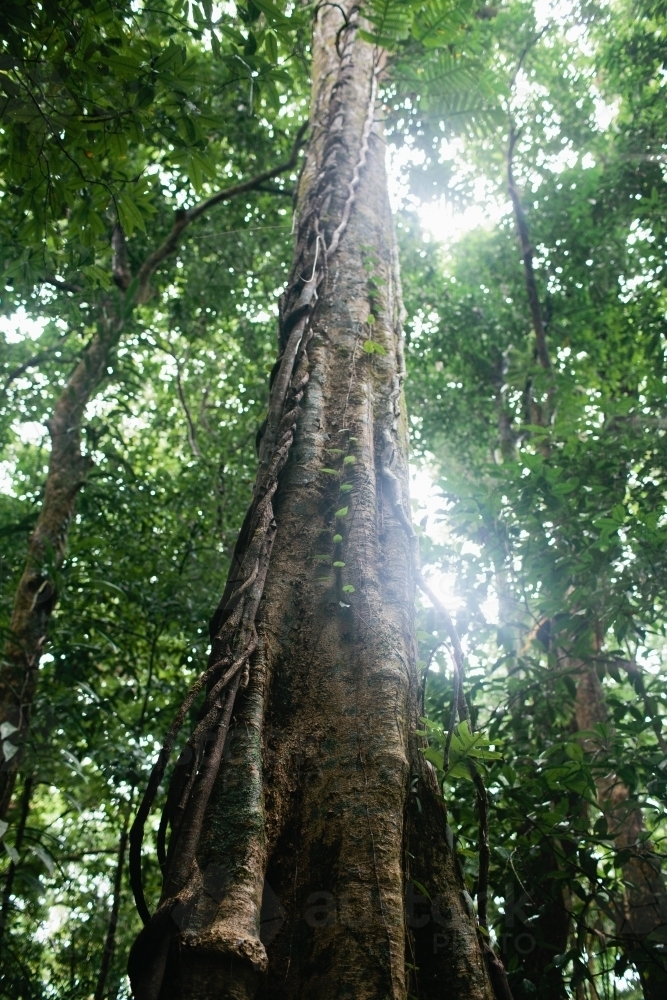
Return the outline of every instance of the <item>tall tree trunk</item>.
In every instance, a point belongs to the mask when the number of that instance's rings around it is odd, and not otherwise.
[[[650,842],[646,838],[641,809],[632,803],[629,789],[617,775],[612,772],[596,777],[598,801],[617,850],[630,852],[623,867],[624,897],[615,905],[617,934],[627,956],[638,971],[646,1000],[664,1000],[667,990],[667,892],[659,861]],[[581,662],[573,665],[579,668],[576,698],[576,718],[579,731],[591,731],[595,725],[608,722],[608,713],[604,691],[594,663]],[[586,740],[587,747],[592,753],[596,749],[594,741]]]
[[[51,451],[44,495],[37,522],[29,541],[26,563],[16,592],[10,627],[10,636],[5,645],[0,672],[0,722],[9,738],[3,742],[3,760],[0,770],[0,818],[5,816],[9,805],[21,756],[17,749],[27,733],[36,686],[39,664],[51,614],[57,599],[54,576],[64,557],[69,523],[73,515],[77,494],[85,481],[90,461],[81,451],[81,426],[85,408],[105,373],[110,351],[120,332],[118,321],[110,319],[102,323],[80,358],[57,401],[48,425],[51,441]]]
[[[199,737],[193,735],[174,773],[168,807],[172,828],[161,904],[133,946],[129,970],[136,1000],[187,1000],[408,997],[408,973],[419,996],[490,1000],[492,995],[469,897],[461,879],[442,805],[418,746],[419,680],[415,666],[414,589],[404,511],[396,512],[396,480],[408,511],[407,438],[401,383],[403,372],[400,288],[380,129],[374,124],[378,53],[356,34],[354,5],[346,30],[338,5],[327,5],[315,15],[311,137],[299,190],[296,258],[281,315],[281,356],[275,372],[253,503],[241,534],[225,595],[213,620],[209,694],[200,713]],[[143,804],[131,838],[135,852],[147,808]],[[251,656],[246,687],[239,687],[238,675]],[[156,788],[165,763],[161,761],[150,787]],[[200,774],[185,766],[194,752]],[[427,888],[430,900],[415,891],[413,881]],[[207,755],[198,749],[204,739],[212,746]]]

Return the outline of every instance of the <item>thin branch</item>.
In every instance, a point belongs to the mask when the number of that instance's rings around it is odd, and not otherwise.
[[[193,456],[201,459],[201,452],[196,440],[196,431],[182,385],[181,374],[181,366],[176,358],[176,379],[178,395],[181,402],[186,419],[188,431],[188,440]]]
[[[309,122],[305,122],[299,130],[292,151],[288,160],[245,181],[222,190],[189,209],[176,212],[175,220],[171,230],[162,245],[145,259],[138,271],[135,300],[141,302],[144,298],[152,275],[164,260],[178,249],[184,231],[193,222],[220,202],[255,189],[268,181],[291,169],[296,165]]]
[[[129,264],[129,259],[126,240],[122,227],[118,222],[114,227],[111,240],[112,254],[112,271],[113,279],[117,286],[125,291],[129,288],[132,280],[132,276]]]
[[[546,333],[542,316],[533,264],[533,248],[530,241],[528,227],[519,192],[514,175],[513,166],[514,155],[519,136],[512,121],[510,128],[510,134],[507,158],[507,168],[508,188],[513,207],[516,226],[524,269],[525,281],[533,328],[535,335],[537,357],[543,369],[550,371],[552,367],[546,340]]]
[[[6,391],[14,380],[21,376],[26,371],[30,368],[35,367],[54,354],[59,350],[64,340],[73,332],[69,330],[56,345],[35,355],[11,371],[8,375],[3,386],[3,390]]]
[[[528,41],[521,51],[514,71],[510,80],[510,92],[514,89],[517,77],[523,65],[525,59],[530,51],[544,35],[551,25],[548,22],[543,28]]]
[[[276,186],[265,184],[259,184],[255,190],[265,193],[270,193],[270,194],[286,196],[286,197],[293,198],[294,194],[294,190],[291,188],[280,188]]]

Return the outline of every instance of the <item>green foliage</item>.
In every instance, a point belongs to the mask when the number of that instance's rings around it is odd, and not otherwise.
[[[94,287],[104,282],[111,224],[117,217],[129,237],[158,220],[164,197],[174,204],[227,184],[236,174],[238,153],[255,147],[249,133],[272,138],[272,127],[252,119],[253,110],[275,115],[293,84],[290,61],[301,76],[298,35],[304,16],[284,17],[273,4],[265,3],[260,23],[240,6],[234,19],[227,14],[213,21],[211,3],[186,4],[181,0],[163,0],[151,6],[78,0],[55,0],[40,5],[30,2],[10,8],[0,55],[0,117],[4,125],[0,137],[0,174],[3,190],[0,267],[10,283],[62,280],[75,273]]]
[[[408,36],[413,22],[415,8],[419,5],[408,0],[368,0],[363,9],[364,16],[373,28],[369,30],[360,30],[361,37],[374,44],[388,48],[392,48]]]
[[[584,12],[586,45],[573,44],[566,14],[539,34],[527,4],[501,10],[494,24],[493,70],[510,82],[518,55],[531,37],[537,40],[525,51],[521,97],[514,97],[511,112],[521,131],[514,162],[525,209],[552,370],[539,367],[511,205],[495,214],[498,221],[472,230],[439,249],[422,241],[416,219],[406,213],[400,222],[408,329],[408,395],[414,428],[414,446],[439,475],[448,543],[427,548],[429,559],[454,578],[462,607],[456,619],[470,658],[469,691],[474,725],[503,746],[503,760],[490,774],[492,920],[515,998],[576,995],[592,980],[599,996],[609,995],[625,972],[629,997],[639,995],[638,972],[662,975],[664,940],[657,931],[641,958],[619,934],[618,911],[632,883],[627,866],[646,839],[662,859],[665,841],[664,722],[667,706],[664,666],[665,494],[667,459],[663,413],[665,369],[665,183],[656,155],[664,146],[663,52],[664,10],[646,3]],[[450,197],[465,207],[482,181],[498,207],[507,198],[508,104],[504,119],[482,137],[469,128],[449,169]],[[445,794],[471,893],[477,878],[477,816],[469,787],[454,784]],[[601,790],[611,773],[627,792],[627,810],[640,809],[645,828],[636,848],[621,849],[608,824]],[[425,712],[437,730],[447,725],[453,691],[445,660],[436,652],[426,683]],[[580,687],[585,669],[593,669],[601,684],[603,722],[579,732]],[[421,659],[428,662],[444,633],[425,612]],[[553,416],[545,426],[534,421],[529,402],[553,398]],[[617,110],[611,127],[599,124],[594,98]],[[443,767],[435,745],[429,752],[434,765]]]
[[[483,732],[471,732],[468,722],[464,720],[457,724],[452,733],[449,751],[449,765],[445,770],[445,759],[447,735],[446,730],[426,718],[422,718],[425,728],[419,735],[429,737],[430,745],[422,751],[427,760],[435,766],[443,779],[456,778],[471,781],[480,763],[487,761],[502,759],[502,753],[490,750],[490,741]]]

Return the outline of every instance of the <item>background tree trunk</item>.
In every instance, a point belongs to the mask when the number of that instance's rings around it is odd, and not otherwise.
[[[5,645],[0,673],[0,725],[4,726],[3,758],[0,768],[0,818],[5,816],[10,803],[21,755],[16,749],[25,738],[29,724],[41,656],[51,615],[57,600],[55,576],[64,558],[69,524],[74,512],[76,498],[85,481],[91,460],[81,451],[81,427],[85,408],[104,375],[110,352],[120,332],[117,321],[109,320],[95,334],[74,369],[57,401],[48,424],[51,441],[51,451],[44,495],[37,522],[29,541],[26,563],[15,596],[10,626],[11,634]]]
[[[638,971],[646,1000],[664,1000],[667,986],[667,893],[658,858],[646,834],[641,809],[632,803],[630,789],[615,773],[596,776],[598,801],[617,850],[629,852],[628,860],[622,866],[625,888],[624,897],[615,905],[617,932],[627,956]],[[581,662],[576,697],[576,718],[579,731],[591,731],[596,724],[608,723],[608,712],[603,688],[594,663]],[[593,740],[585,740],[586,746],[591,753],[597,749]]]
[[[128,804],[119,840],[117,862],[115,871],[111,906],[100,967],[93,1000],[103,1000],[107,993],[107,982],[116,946],[116,934],[120,907],[131,810],[131,803]]]
[[[159,910],[176,923],[161,989],[158,981],[160,918],[151,921],[133,948],[130,970],[136,997],[200,1000],[407,997],[406,961],[422,996],[489,1000],[492,994],[479,943],[471,901],[464,888],[436,786],[418,746],[419,680],[415,665],[414,594],[408,541],[386,475],[400,479],[405,510],[409,510],[406,423],[401,386],[403,374],[400,285],[380,130],[373,124],[379,53],[356,35],[354,6],[346,30],[339,7],[320,7],[314,28],[312,134],[299,190],[296,264],[282,310],[281,347],[285,352],[310,280],[317,285],[319,298],[307,352],[309,378],[289,458],[273,500],[276,531],[257,620],[258,645],[245,689],[238,697],[223,760],[208,804],[196,855],[179,907]],[[271,408],[257,475],[273,460]],[[224,600],[210,628],[216,638],[229,605]],[[415,913],[412,878],[428,889]]]

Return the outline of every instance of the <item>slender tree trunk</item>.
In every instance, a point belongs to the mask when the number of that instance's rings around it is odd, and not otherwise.
[[[10,637],[5,645],[0,673],[0,724],[6,724],[4,732],[11,736],[3,744],[3,760],[0,770],[0,818],[5,816],[9,805],[21,756],[16,749],[26,737],[35,693],[39,664],[50,618],[57,599],[54,576],[64,557],[69,523],[73,514],[77,495],[85,481],[91,460],[81,451],[81,425],[86,406],[105,373],[110,351],[120,333],[117,321],[109,320],[101,325],[80,358],[57,401],[48,425],[51,441],[51,451],[44,495],[36,526],[29,540],[26,563],[16,592],[10,627]]]
[[[566,953],[571,924],[571,917],[567,897],[560,880],[554,878],[553,873],[565,867],[566,856],[563,844],[556,839],[551,829],[550,834],[541,834],[533,850],[518,854],[512,863],[506,888],[505,913],[498,932],[502,947],[502,961],[512,971],[509,976],[512,987],[519,995],[528,996],[529,988],[539,1000],[566,1000],[568,995],[562,969],[554,965],[555,956]],[[514,731],[518,735],[525,731],[525,705],[518,699],[511,707]],[[536,830],[529,818],[518,834],[528,839]],[[533,726],[540,726],[539,719],[533,719]],[[505,599],[509,604],[510,596],[506,595]]]
[[[131,804],[128,804],[119,841],[116,869],[114,879],[112,902],[100,968],[94,996],[94,1000],[104,1000],[108,976],[116,945],[116,934],[120,907],[123,876],[126,857],[131,809]]]
[[[314,28],[312,134],[298,196],[297,251],[281,317],[281,359],[274,381],[256,488],[223,601],[211,625],[213,662],[234,614],[249,635],[248,609],[256,602],[248,686],[240,688],[220,769],[223,739],[211,734],[212,747],[195,781],[171,783],[172,832],[161,905],[133,947],[129,972],[137,1000],[371,998],[442,997],[488,1000],[492,997],[470,899],[464,889],[442,805],[418,746],[419,680],[415,665],[414,594],[408,538],[396,505],[394,483],[400,481],[404,509],[409,511],[406,423],[401,385],[403,374],[400,285],[380,130],[374,122],[378,53],[354,32],[355,6],[346,31],[338,5],[320,6]],[[226,727],[238,680],[218,697],[218,727]],[[290,451],[277,485],[270,478]],[[269,497],[275,521],[262,521]],[[249,559],[261,527],[262,548]],[[208,797],[209,768],[218,771]],[[427,889],[430,899],[416,892],[415,881]]]
[[[513,989],[515,984],[526,996],[526,988],[521,986],[522,980],[531,982],[539,1000],[565,1000],[567,992],[561,970],[553,965],[554,956],[566,952],[571,922],[567,901],[560,882],[547,876],[562,866],[562,852],[545,836],[532,858],[529,853],[515,862],[521,867],[521,876],[513,867],[506,889],[506,907],[499,934],[504,965],[514,971],[509,976]],[[522,643],[530,632],[528,616],[512,587],[508,571],[508,557],[500,541],[492,543],[495,560],[495,583],[499,607],[500,635],[503,648],[514,656],[519,656]],[[515,732],[519,733],[524,725],[524,705],[518,700],[510,705]],[[499,435],[502,441],[503,426],[499,417]]]
[[[629,852],[629,858],[623,866],[624,896],[615,906],[617,933],[627,956],[638,971],[646,1000],[663,1000],[667,992],[667,892],[659,861],[650,842],[646,838],[641,809],[632,803],[629,789],[617,775],[612,772],[596,777],[598,801],[617,850]],[[604,691],[594,664],[581,662],[576,697],[576,718],[579,731],[591,731],[595,725],[609,722]],[[592,752],[596,750],[594,740],[586,740],[587,748]]]
[[[519,136],[512,121],[510,124],[510,132],[507,159],[508,190],[512,204],[515,224],[522,260],[527,298],[535,341],[535,357],[544,375],[540,378],[529,378],[526,388],[526,396],[530,422],[535,425],[548,427],[553,417],[553,399],[555,391],[552,366],[546,336],[546,332],[533,263],[533,247],[520,193],[514,174],[514,156]],[[539,439],[536,446],[538,451],[546,457],[549,452],[548,442]]]
[[[14,847],[18,853],[21,849],[30,808],[30,802],[34,784],[33,775],[27,775],[24,781]],[[11,898],[14,881],[18,865],[12,861],[7,871],[5,884],[2,896],[2,905],[0,913],[0,956],[3,947],[11,906]]]

